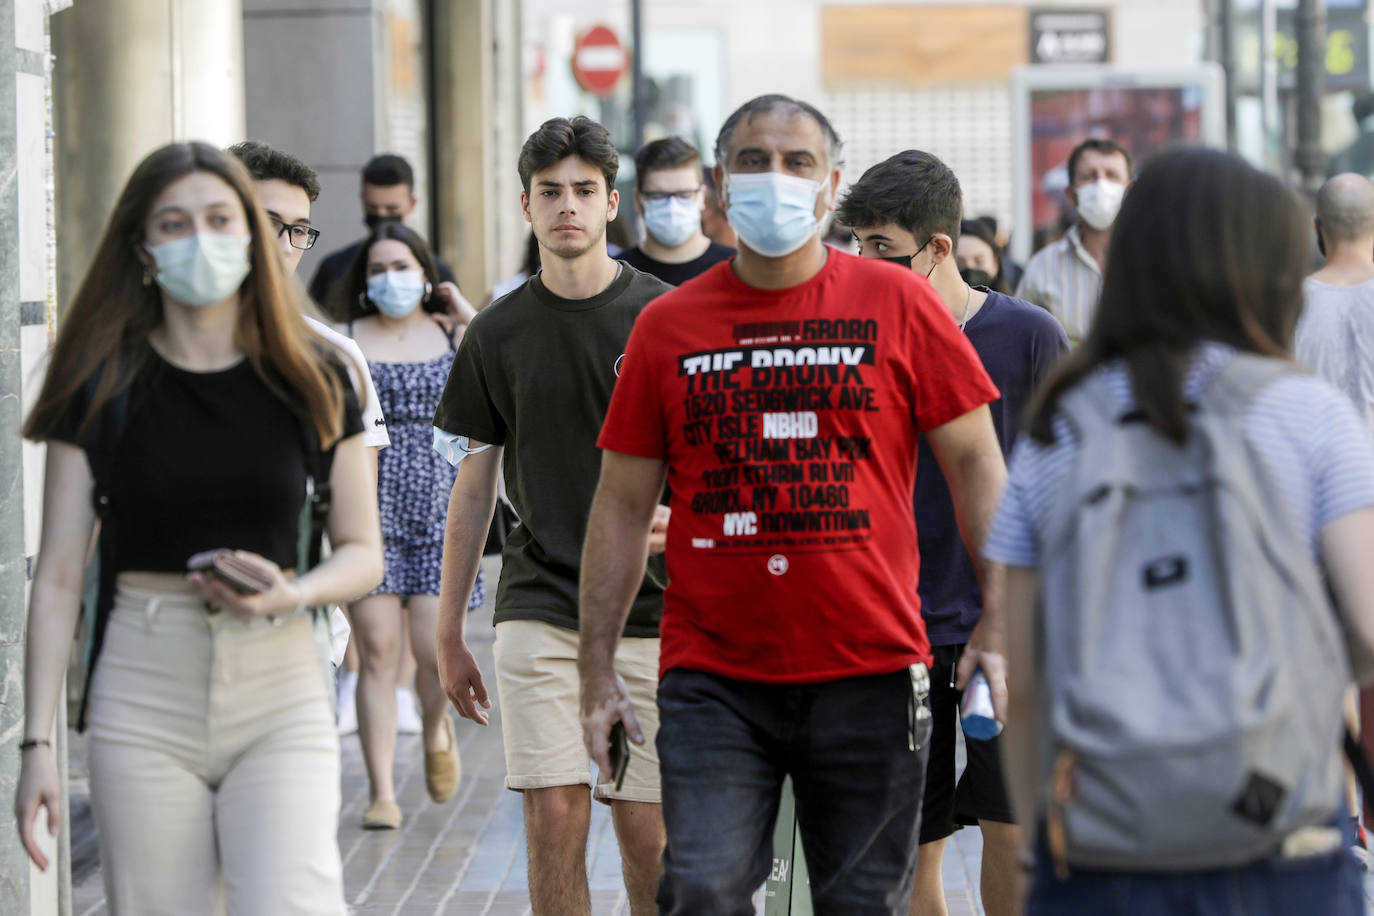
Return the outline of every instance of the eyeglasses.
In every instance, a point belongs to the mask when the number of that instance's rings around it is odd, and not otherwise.
[[[307,225],[288,224],[274,217],[268,216],[276,229],[276,236],[279,240],[285,232],[288,236],[289,244],[296,249],[305,250],[312,248],[320,235],[320,230]]]
[[[641,191],[640,195],[645,201],[656,202],[674,198],[683,202],[692,202],[703,187],[699,184],[696,188],[677,191]]]

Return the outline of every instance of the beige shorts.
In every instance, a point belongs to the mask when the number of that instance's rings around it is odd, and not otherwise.
[[[593,786],[590,761],[583,742],[580,718],[577,661],[579,633],[540,621],[514,620],[497,623],[494,652],[507,773],[506,786],[514,791],[577,784]],[[646,739],[644,745],[630,744],[630,761],[619,791],[610,783],[596,784],[595,796],[602,801],[618,800],[661,803],[659,764],[655,743],[659,720],[656,702],[660,641],[656,638],[625,638],[620,641],[615,658],[616,670],[627,684],[636,717]]]

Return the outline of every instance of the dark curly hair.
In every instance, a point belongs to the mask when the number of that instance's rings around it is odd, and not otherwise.
[[[257,141],[248,140],[232,145],[226,150],[238,159],[255,181],[279,180],[302,189],[312,203],[318,199],[321,189],[317,173],[298,158]]]
[[[526,141],[522,148],[518,161],[518,172],[525,194],[529,193],[533,174],[553,166],[572,155],[600,169],[605,179],[607,194],[614,188],[619,164],[618,152],[605,127],[583,115],[572,118],[553,118],[543,123]]]

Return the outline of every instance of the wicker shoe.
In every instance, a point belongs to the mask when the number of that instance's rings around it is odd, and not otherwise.
[[[447,735],[448,745],[444,751],[425,751],[425,765],[426,787],[431,798],[438,803],[446,802],[454,795],[461,779],[461,768],[452,721],[446,714],[443,719],[444,729]]]

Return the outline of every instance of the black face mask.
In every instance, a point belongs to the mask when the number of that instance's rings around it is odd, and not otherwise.
[[[893,256],[881,257],[878,259],[902,265],[910,270],[912,262],[916,256],[920,254],[933,238],[933,235],[912,254],[903,256]],[[932,266],[931,271],[927,273],[927,279],[933,271],[934,266]]]
[[[991,287],[995,278],[984,270],[972,268],[960,269],[960,275],[964,282],[970,286],[985,287]]]
[[[364,221],[369,231],[374,231],[382,225],[390,223],[395,223],[399,224],[402,220],[400,216],[374,213],[369,212],[364,215]]]
[[[1321,230],[1321,224],[1319,220],[1314,220],[1314,226],[1317,237],[1317,247],[1319,252],[1323,258],[1327,257]]]

